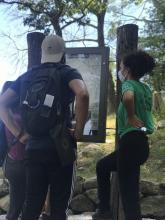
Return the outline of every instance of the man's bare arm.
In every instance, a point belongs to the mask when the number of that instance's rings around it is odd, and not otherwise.
[[[75,113],[76,121],[75,136],[77,140],[81,139],[82,135],[83,135],[83,131],[87,118],[88,114],[89,100],[89,96],[87,88],[84,82],[84,81],[77,79],[70,81],[69,86],[76,96],[76,100]]]

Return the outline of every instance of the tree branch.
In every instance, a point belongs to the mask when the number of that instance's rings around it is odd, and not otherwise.
[[[80,20],[85,17],[85,15],[84,13],[81,17],[77,18],[72,17],[73,20],[68,22],[65,21],[66,24],[61,27],[61,31],[62,30],[68,26],[76,22],[82,21]]]
[[[15,40],[10,36],[10,34],[3,33],[2,32],[1,37],[5,37],[9,39],[13,44],[17,51],[22,51],[20,52],[27,51],[27,49],[22,49],[18,48],[18,47]]]
[[[0,0],[0,3],[8,4],[9,5],[18,4],[16,5],[21,5],[28,8],[34,13],[40,14],[41,13],[45,14],[49,16],[51,15],[47,12],[46,11],[42,11],[34,9],[33,4],[34,3],[24,2],[16,1],[12,1]]]
[[[144,19],[140,19],[132,15],[127,15],[123,13],[117,12],[114,13],[127,17],[129,17],[137,21],[149,22],[148,23],[150,22],[151,24],[151,22],[154,23],[152,22],[156,23],[161,21],[157,19],[158,20],[152,20]]]
[[[72,40],[67,40],[64,42],[69,43],[74,42],[78,42],[83,41],[81,42],[85,41],[96,42],[98,42],[97,38],[96,40],[94,39],[74,39]]]

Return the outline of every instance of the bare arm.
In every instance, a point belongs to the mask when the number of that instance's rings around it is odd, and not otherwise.
[[[82,135],[83,135],[83,131],[87,118],[88,114],[89,100],[89,96],[87,88],[84,82],[84,81],[77,79],[70,81],[69,86],[76,96],[76,100],[75,113],[76,121],[75,136],[77,140],[81,139]]]
[[[123,103],[125,107],[127,113],[128,119],[128,123],[134,127],[138,127],[136,128],[142,127],[144,123],[135,115],[134,102],[134,93],[131,91],[126,91],[123,95]]]
[[[0,97],[0,117],[2,121],[3,121],[5,125],[15,137],[19,137],[20,136],[20,142],[24,143],[26,142],[28,138],[28,134],[24,133],[22,133],[21,127],[16,122],[12,116],[12,114],[10,112],[10,105],[17,96],[13,89],[8,88]],[[21,134],[21,136],[19,135]]]

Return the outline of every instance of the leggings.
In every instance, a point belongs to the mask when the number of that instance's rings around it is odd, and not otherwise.
[[[22,211],[24,201],[25,197],[25,193],[26,179],[25,172],[24,161],[20,161],[14,160],[7,156],[6,162],[5,165],[5,177],[8,179],[10,188],[10,192],[9,194],[10,198],[10,202],[9,209],[7,213],[6,219],[9,220],[17,220]]]
[[[144,132],[138,131],[133,131],[124,135],[119,141],[119,146],[117,150],[98,161],[96,168],[98,187],[99,209],[103,211],[111,210],[110,203],[110,194],[111,190],[110,185],[110,176],[112,171],[116,171],[118,175],[119,184],[119,188],[121,195],[122,202],[125,215],[125,220],[142,220],[141,215],[139,197],[139,185],[140,169],[140,165],[144,163],[147,159],[149,154],[149,149],[148,138]]]

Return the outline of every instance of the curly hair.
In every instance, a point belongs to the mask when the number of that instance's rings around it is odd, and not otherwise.
[[[122,61],[123,61],[124,66],[129,68],[131,72],[131,73],[134,77],[139,79],[145,75],[146,74],[150,74],[154,68],[155,66],[155,61],[153,57],[144,51],[143,50],[140,50],[133,52],[125,56]]]

